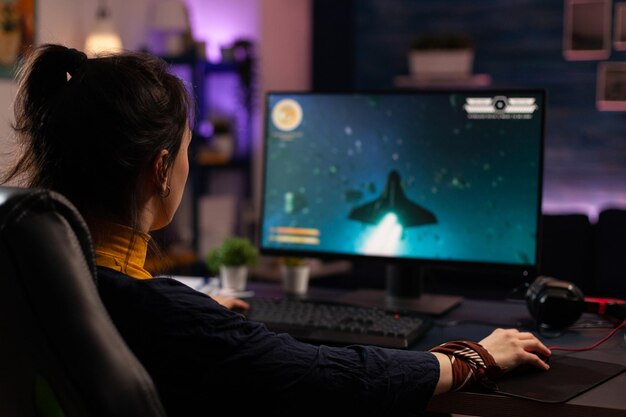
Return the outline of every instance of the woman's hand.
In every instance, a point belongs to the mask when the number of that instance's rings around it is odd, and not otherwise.
[[[548,370],[549,366],[541,357],[547,358],[551,355],[551,351],[538,339],[531,332],[521,332],[516,329],[497,329],[488,336],[479,342],[493,357],[496,362],[504,371],[508,371],[522,364],[529,364],[537,367],[541,369]]]
[[[240,299],[232,297],[219,295],[212,295],[211,297],[217,302],[223,306],[229,309],[241,309],[246,310],[250,307],[248,303]]]

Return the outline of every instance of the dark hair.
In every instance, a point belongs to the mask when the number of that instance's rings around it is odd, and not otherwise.
[[[172,164],[178,153],[187,124],[192,122],[193,102],[182,81],[168,72],[168,66],[164,61],[149,54],[129,52],[87,59],[85,53],[59,45],[47,44],[33,49],[27,54],[18,74],[18,90],[14,105],[15,121],[13,128],[22,147],[22,156],[2,178],[3,182],[22,176],[27,187],[40,187],[55,190],[66,196],[79,210],[93,229],[92,219],[118,222],[135,228],[138,222],[137,191],[140,186],[140,176],[162,148],[169,151],[168,167]]]

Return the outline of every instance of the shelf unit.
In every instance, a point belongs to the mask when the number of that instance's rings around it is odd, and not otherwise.
[[[191,210],[192,246],[186,256],[170,256],[174,269],[182,258],[188,263],[201,258],[199,243],[200,222],[199,203],[201,197],[211,193],[209,187],[211,174],[218,171],[233,170],[244,177],[243,198],[249,198],[251,194],[250,175],[251,158],[248,151],[244,154],[236,152],[231,156],[224,155],[208,146],[211,139],[202,134],[196,125],[189,151],[190,170],[188,181],[188,185],[191,192]],[[181,67],[189,70],[191,89],[196,101],[197,120],[209,115],[212,105],[208,92],[211,76],[221,74],[231,74],[239,77],[239,70],[238,63],[212,63],[204,59],[198,58],[192,54],[178,57],[161,57],[174,69]],[[244,131],[239,133],[245,135],[251,135],[252,116],[250,109],[241,104],[242,108]],[[242,81],[238,80],[239,87],[244,89]]]

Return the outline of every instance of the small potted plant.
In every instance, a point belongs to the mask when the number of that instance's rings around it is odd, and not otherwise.
[[[420,35],[413,40],[409,54],[409,65],[410,73],[414,76],[422,78],[461,78],[468,77],[472,72],[474,56],[474,47],[473,42],[468,35],[461,33],[428,33]]]
[[[307,258],[291,256],[282,258],[281,272],[283,288],[288,294],[303,295],[308,291],[308,285],[310,273],[310,266]]]
[[[241,237],[227,237],[220,245],[209,252],[206,256],[207,267],[211,273],[219,273],[221,281],[222,288],[231,291],[243,291],[246,287],[248,271],[248,267],[257,264],[259,255],[257,248],[253,245],[249,239]]]

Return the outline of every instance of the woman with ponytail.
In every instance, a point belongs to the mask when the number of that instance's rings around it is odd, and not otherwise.
[[[18,89],[14,104],[15,120],[13,127],[20,145],[20,157],[3,177],[3,182],[14,180],[25,186],[51,189],[65,195],[80,211],[91,230],[98,268],[98,291],[111,317],[125,340],[154,380],[169,417],[207,415],[216,401],[231,406],[230,414],[306,415],[333,414],[373,416],[420,414],[433,395],[478,385],[491,390],[498,375],[522,364],[532,364],[545,370],[548,366],[536,355],[547,356],[551,353],[532,333],[498,329],[479,342],[453,341],[424,352],[387,349],[371,346],[326,347],[299,342],[286,334],[276,334],[228,308],[247,306],[242,300],[212,298],[167,277],[153,277],[144,267],[151,232],[169,224],[180,203],[189,169],[187,153],[193,121],[193,103],[180,79],[169,73],[166,63],[154,56],[130,52],[88,59],[83,52],[49,43],[33,49],[24,60],[18,75]]]
[[[164,62],[150,55],[128,53],[124,56],[112,56],[89,59],[83,52],[58,45],[42,45],[28,55],[18,74],[18,93],[14,103],[15,121],[14,127],[21,149],[21,157],[5,175],[4,182],[20,176],[27,186],[52,189],[66,196],[79,209],[90,228],[99,265],[106,266],[139,278],[151,277],[144,264],[150,238],[147,232],[162,228],[170,222],[180,202],[188,172],[187,148],[191,139],[190,127],[193,103],[180,79],[170,74]],[[247,307],[243,301],[221,296],[219,301],[229,307]],[[159,251],[154,243],[150,248]]]

